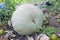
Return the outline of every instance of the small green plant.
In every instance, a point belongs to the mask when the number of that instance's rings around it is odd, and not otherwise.
[[[50,27],[46,27],[44,26],[43,30],[44,28],[44,32],[42,33],[45,33],[49,36],[51,36],[54,31],[55,33],[55,27],[51,26]]]
[[[60,18],[58,18],[57,21],[60,25]]]

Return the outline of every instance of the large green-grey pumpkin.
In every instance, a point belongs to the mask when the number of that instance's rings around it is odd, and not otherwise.
[[[27,4],[23,4],[19,6],[13,14],[11,20],[12,21],[12,25],[15,31],[19,34],[24,35],[28,35],[33,33],[42,28],[43,18],[44,20],[44,15],[41,9],[38,8],[38,7],[31,4],[25,3]]]

